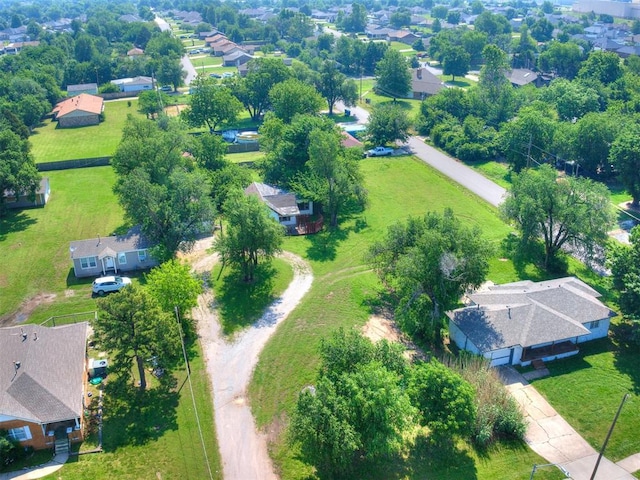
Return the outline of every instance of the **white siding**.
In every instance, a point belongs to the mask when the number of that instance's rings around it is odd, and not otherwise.
[[[581,343],[583,342],[606,337],[608,334],[610,323],[610,319],[608,318],[599,320],[598,328],[591,329],[591,321],[583,324],[586,328],[590,330],[590,334],[578,337],[577,343]]]

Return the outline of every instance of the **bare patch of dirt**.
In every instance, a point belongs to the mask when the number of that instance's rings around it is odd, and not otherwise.
[[[211,271],[213,267],[218,261],[218,255],[211,252],[211,250],[215,236],[208,236],[198,239],[195,243],[191,251],[187,253],[179,253],[178,258],[190,264],[195,272],[200,273],[207,271]]]
[[[56,294],[40,293],[23,302],[17,311],[0,317],[0,327],[4,327],[23,323],[27,320],[29,316],[38,306],[43,304],[52,303],[56,297]]]
[[[70,289],[66,289],[64,293],[65,293],[65,298],[67,298],[75,296],[75,291]]]
[[[8,286],[8,279],[6,275],[0,275],[0,287],[4,287]]]
[[[401,343],[406,349],[404,353],[405,357],[411,361],[417,358],[425,358],[424,353],[403,334],[392,319],[386,316],[376,315],[372,315],[364,326],[363,331],[364,336],[368,338],[374,343],[384,339],[391,342]]]
[[[164,112],[167,116],[174,117],[179,115],[181,111],[188,107],[187,106],[187,105],[182,104],[179,104],[175,105],[171,105],[164,108]]]

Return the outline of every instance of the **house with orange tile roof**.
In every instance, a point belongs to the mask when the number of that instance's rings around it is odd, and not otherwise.
[[[104,100],[100,97],[83,93],[59,102],[53,110],[54,119],[58,121],[59,128],[67,128],[99,124],[101,115],[104,109]]]

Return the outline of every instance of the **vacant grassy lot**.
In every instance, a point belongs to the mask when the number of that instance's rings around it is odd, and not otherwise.
[[[95,309],[95,304],[90,295],[90,280],[78,280],[74,277],[69,254],[69,241],[108,235],[123,225],[123,213],[112,191],[115,175],[111,167],[95,167],[82,169],[48,172],[51,186],[51,196],[48,204],[43,208],[9,212],[7,216],[0,218],[0,255],[4,260],[0,278],[0,316],[15,311],[23,301],[42,293],[51,293],[68,303],[71,312]]]
[[[103,453],[72,457],[62,470],[45,478],[52,480],[83,480],[87,479],[102,480],[116,479],[129,480],[147,480],[168,479],[199,480],[210,478],[195,416],[189,385],[186,381],[186,374],[183,370],[176,373],[177,391],[161,395],[152,390],[145,393],[148,398],[129,408],[119,408],[105,409],[103,433]],[[215,479],[222,479],[222,471],[218,452],[209,382],[206,373],[200,346],[196,344],[193,349],[193,357],[190,361],[194,394],[210,468]],[[96,438],[90,438],[85,446],[91,446]]]
[[[43,126],[36,128],[33,134],[29,139],[32,146],[32,152],[36,163],[71,159],[90,158],[113,155],[122,137],[122,131],[128,114],[143,117],[137,110],[137,99],[125,99],[114,101],[105,102],[105,120],[98,125],[74,128],[59,129],[56,122],[47,119]]]
[[[378,304],[379,283],[363,259],[367,247],[384,234],[387,226],[410,215],[420,215],[429,210],[441,211],[445,206],[452,206],[465,223],[481,226],[490,243],[497,245],[510,229],[497,218],[494,209],[410,156],[390,159],[367,158],[362,163],[370,198],[370,208],[363,214],[355,214],[336,232],[288,239],[284,248],[306,257],[312,263],[315,279],[312,288],[300,305],[278,329],[263,351],[250,388],[253,411],[260,426],[282,426],[301,388],[313,381],[318,363],[317,351],[320,339],[339,327],[362,327]],[[480,457],[469,446],[461,445],[455,455],[439,460],[419,446],[408,460],[376,466],[375,471],[362,472],[357,478],[511,479],[528,478],[533,463],[546,463],[522,445],[501,446]],[[284,479],[308,478],[310,472],[282,442],[282,437],[274,449]],[[499,262],[497,258],[491,266],[509,278],[515,275],[509,262]],[[556,472],[550,472],[546,478],[559,478]]]

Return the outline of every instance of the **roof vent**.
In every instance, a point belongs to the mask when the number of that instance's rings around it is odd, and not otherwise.
[[[33,339],[34,341],[38,340],[38,337],[36,332],[34,332],[33,335]]]
[[[21,334],[23,341],[27,340],[27,338],[28,336],[26,332],[21,328]]]
[[[21,364],[21,362],[19,361],[14,361],[13,364],[14,362],[14,367],[16,371],[20,368]]]

